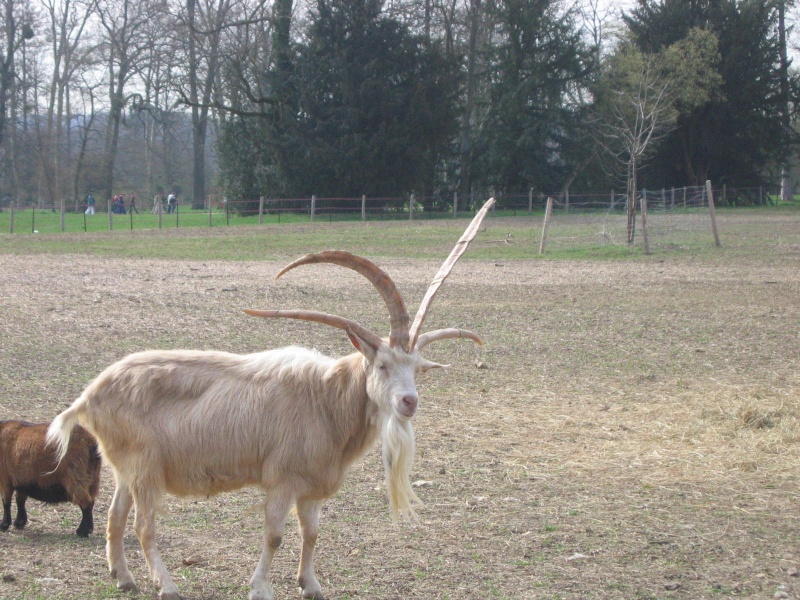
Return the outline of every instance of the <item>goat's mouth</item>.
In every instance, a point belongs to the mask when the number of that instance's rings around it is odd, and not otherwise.
[[[418,407],[418,398],[411,396],[404,396],[395,403],[395,411],[398,417],[404,420],[409,420],[415,415]]]
[[[416,411],[416,407],[412,408],[398,407],[396,410],[398,417],[404,420],[409,420],[414,417]]]

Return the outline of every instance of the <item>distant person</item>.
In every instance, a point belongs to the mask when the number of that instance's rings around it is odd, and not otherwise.
[[[168,214],[176,212],[177,199],[174,193],[170,193],[167,200],[168,209],[167,210]]]
[[[139,215],[139,212],[136,206],[135,201],[135,193],[131,192],[129,199],[129,213],[132,214],[135,212]]]
[[[163,194],[159,191],[154,198],[153,205],[152,214],[159,214],[163,212],[163,208],[162,204],[163,200]]]
[[[88,214],[95,215],[95,199],[91,193],[89,193],[86,198],[86,207],[85,214],[90,215]]]

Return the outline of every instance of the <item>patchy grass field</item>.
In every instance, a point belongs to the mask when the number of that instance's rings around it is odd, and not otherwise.
[[[482,353],[466,342],[448,341],[429,346],[427,357],[453,366],[421,377],[422,402],[415,424],[418,451],[414,474],[424,503],[421,525],[391,525],[377,447],[353,470],[342,490],[324,508],[316,570],[328,598],[688,599],[800,597],[800,349],[800,221],[796,212],[721,214],[722,249],[660,246],[654,255],[604,260],[541,260],[536,257],[538,222],[493,219],[443,287],[428,317],[427,327],[466,326],[485,336]],[[263,261],[201,260],[153,257],[147,246],[167,247],[172,237],[191,238],[191,247],[222,243],[250,257],[255,232],[186,230],[176,233],[82,235],[61,255],[47,236],[0,236],[0,418],[48,420],[70,403],[102,368],[132,351],[153,348],[201,348],[245,353],[298,342],[339,356],[352,350],[344,334],[310,323],[256,320],[243,315],[242,308],[310,308],[350,316],[379,331],[387,331],[385,310],[365,279],[333,266],[304,267],[275,282],[274,273],[296,254],[335,245],[365,253],[392,274],[412,310],[465,224],[458,221],[434,241],[406,224],[297,226],[292,242],[262,249]],[[257,491],[248,490],[207,499],[168,499],[157,533],[162,553],[183,594],[193,600],[247,598],[248,582],[260,554],[260,517],[247,509],[260,502]],[[122,598],[106,570],[103,533],[113,483],[105,467],[94,535],[84,541],[73,536],[81,515],[77,507],[29,502],[30,522],[25,530],[1,534],[0,597],[5,600]],[[297,598],[298,535],[291,525],[272,571],[277,598]],[[129,561],[145,598],[157,597],[131,530],[125,538]],[[143,249],[141,255],[119,251],[128,241]],[[413,251],[384,246],[387,240],[405,242]],[[80,254],[83,239],[93,252]]]

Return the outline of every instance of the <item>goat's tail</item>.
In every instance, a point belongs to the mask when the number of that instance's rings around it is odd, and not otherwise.
[[[60,462],[66,454],[72,430],[78,424],[80,414],[83,412],[85,399],[83,394],[67,409],[54,418],[48,429],[46,436],[46,443],[49,445],[56,445],[58,461]]]

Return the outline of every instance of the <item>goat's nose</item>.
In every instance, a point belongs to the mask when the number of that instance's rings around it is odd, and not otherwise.
[[[418,396],[411,394],[407,394],[402,397],[400,403],[401,412],[402,412],[407,416],[413,416],[416,411],[418,403]]]

